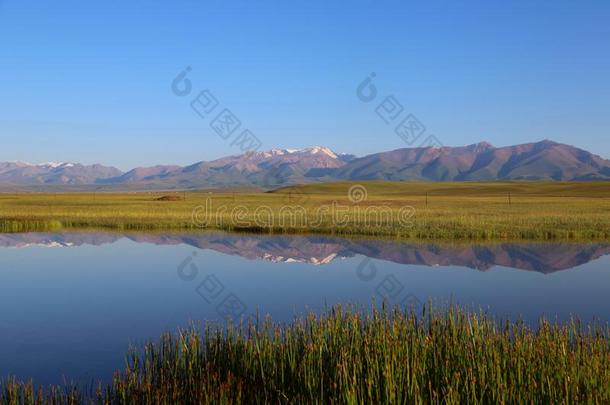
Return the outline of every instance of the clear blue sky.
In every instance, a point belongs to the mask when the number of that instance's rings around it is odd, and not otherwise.
[[[209,89],[263,142],[263,150],[275,147],[303,147],[320,144],[359,155],[406,146],[374,112],[374,105],[362,103],[355,95],[356,86],[371,72],[378,74],[375,83],[381,96],[393,95],[447,146],[487,141],[500,146],[548,138],[578,146],[610,158],[610,1],[471,2],[467,5],[450,2],[355,2],[321,1],[298,2],[100,1],[56,1],[0,0],[0,131],[2,138],[0,160],[101,162],[123,168],[160,163],[186,164],[236,153],[236,148],[216,135],[189,107],[189,97],[180,98],[171,93],[171,81],[186,66],[193,67],[190,76],[195,90]]]

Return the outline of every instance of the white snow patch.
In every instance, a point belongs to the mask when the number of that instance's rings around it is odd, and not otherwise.
[[[330,149],[326,147],[320,146],[315,146],[313,147],[297,149],[282,149],[278,148],[272,149],[267,152],[263,152],[263,156],[267,157],[290,154],[324,154],[330,157],[334,158],[338,158],[338,155]]]

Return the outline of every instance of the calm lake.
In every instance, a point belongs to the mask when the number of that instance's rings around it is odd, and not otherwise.
[[[541,315],[565,321],[572,315],[586,321],[610,321],[610,243],[500,243],[483,245],[410,243],[374,240],[351,240],[322,236],[259,236],[219,233],[181,234],[124,234],[81,232],[60,233],[0,234],[0,377],[12,375],[44,384],[75,380],[80,383],[110,379],[114,370],[123,366],[124,356],[130,345],[138,345],[195,322],[252,316],[259,312],[285,322],[306,311],[321,311],[327,305],[350,302],[369,307],[373,300],[418,307],[429,299],[444,303],[452,302],[485,309],[499,317],[521,318],[533,324]]]

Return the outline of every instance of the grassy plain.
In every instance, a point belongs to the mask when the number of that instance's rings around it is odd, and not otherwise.
[[[274,323],[269,319],[235,327],[207,327],[202,334],[195,329],[164,336],[160,341],[128,355],[126,369],[116,374],[112,383],[92,390],[90,401],[98,404],[169,403],[335,403],[339,404],[376,403],[382,404],[401,403],[427,404],[490,403],[608,403],[610,399],[610,345],[608,329],[594,326],[586,327],[575,322],[559,326],[542,320],[535,329],[518,322],[500,323],[481,313],[471,313],[455,308],[417,313],[398,309],[363,312],[349,308],[336,307],[319,316],[310,315],[287,325]],[[31,384],[8,379],[0,388],[0,404],[55,404],[88,402],[75,387],[56,387],[44,392]]]
[[[95,193],[42,193],[0,194],[0,232],[46,231],[77,228],[98,228],[122,230],[191,230],[214,229],[271,233],[318,233],[351,236],[361,235],[409,239],[485,240],[555,240],[610,239],[610,183],[592,182],[574,183],[540,182],[436,183],[371,181],[371,182],[320,184],[289,187],[269,192],[233,192]],[[367,199],[360,200],[364,193]]]

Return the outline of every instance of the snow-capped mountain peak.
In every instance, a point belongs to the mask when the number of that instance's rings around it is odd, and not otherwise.
[[[65,168],[73,167],[76,165],[73,163],[61,162],[57,162],[54,161],[50,162],[42,163],[35,166],[46,168],[49,168],[54,169],[62,167]]]
[[[314,146],[314,147],[303,149],[303,152],[305,152],[313,154],[323,154],[327,155],[332,158],[338,158],[337,154],[330,149],[326,147],[320,146]]]
[[[275,148],[267,152],[262,153],[268,156],[274,156],[292,154],[324,154],[330,156],[328,157],[336,158],[339,156],[330,149],[326,147],[320,146],[312,146],[314,147],[303,148],[299,149]]]

